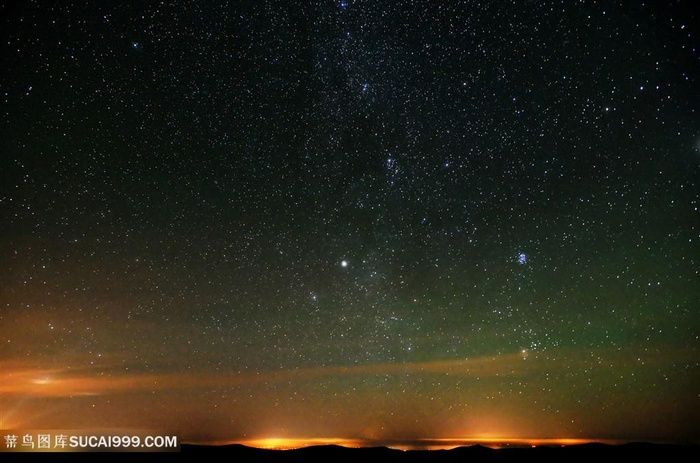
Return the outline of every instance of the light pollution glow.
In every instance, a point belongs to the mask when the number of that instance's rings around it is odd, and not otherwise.
[[[492,448],[498,448],[518,446],[556,446],[577,445],[595,442],[609,444],[617,444],[623,441],[611,439],[554,438],[524,438],[491,436],[485,437],[425,438],[409,440],[382,440],[376,441],[361,439],[329,438],[288,438],[276,437],[214,442],[202,442],[207,444],[224,445],[239,444],[257,448],[276,450],[288,450],[312,446],[335,445],[353,448],[383,446],[400,450],[444,450],[463,446],[480,445]]]
[[[573,368],[588,368],[597,365],[605,375],[625,367],[637,353],[622,351],[606,355],[606,363],[601,366],[595,355],[590,363],[573,364],[566,358],[519,351],[497,356],[412,362],[318,367],[214,374],[210,372],[122,372],[118,356],[103,356],[100,363],[91,364],[82,354],[64,358],[64,367],[58,367],[55,359],[23,361],[17,359],[0,361],[0,428],[143,428],[173,430],[183,441],[218,444],[237,443],[264,448],[292,448],[314,445],[374,446],[381,445],[402,449],[420,448],[439,449],[478,444],[496,447],[515,445],[562,445],[587,442],[613,442],[630,440],[613,432],[619,416],[638,416],[641,424],[644,420],[664,422],[655,412],[664,404],[653,404],[651,395],[645,411],[625,402],[624,396],[611,395],[613,402],[600,404],[599,413],[592,413],[589,421],[577,420],[552,396],[549,408],[561,407],[560,413],[531,408],[533,403],[542,403],[537,390],[529,394],[516,394],[507,402],[484,396],[483,389],[503,382],[516,383],[525,379],[537,384],[566,362]],[[455,384],[453,395],[446,395],[445,402],[454,403],[462,396],[474,397],[468,409],[431,409],[431,401],[414,385],[427,384]],[[360,388],[364,383],[378,381],[409,381],[402,395],[392,397],[389,406],[373,388]],[[338,391],[356,390],[353,394],[346,393],[337,409],[312,392],[315,384],[333,384],[339,380]],[[644,368],[660,368],[668,357],[646,355]],[[274,401],[281,391],[295,399],[276,405]],[[212,426],[205,435],[197,432],[200,421]],[[675,361],[687,361],[684,351],[675,351]],[[251,399],[238,402],[229,391]],[[330,415],[318,420],[318,410],[328,410]],[[324,431],[334,431],[335,437],[320,437]],[[408,412],[399,414],[394,411],[397,404]],[[218,420],[202,417],[208,414],[218,414]],[[200,400],[199,404],[192,403],[193,396]],[[667,418],[663,426],[673,426]],[[414,425],[419,419],[428,424]],[[146,408],[154,413],[141,413]],[[646,440],[660,440],[651,436]]]

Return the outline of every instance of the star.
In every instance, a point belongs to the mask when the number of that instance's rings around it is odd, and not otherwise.
[[[527,264],[528,260],[528,256],[526,253],[522,252],[518,254],[517,258],[517,262],[519,265],[523,265]]]
[[[342,260],[340,263],[341,267],[346,268],[349,266],[349,262],[346,260]]]

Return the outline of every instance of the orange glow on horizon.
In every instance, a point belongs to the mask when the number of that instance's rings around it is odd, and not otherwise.
[[[309,438],[275,437],[220,441],[196,442],[191,443],[214,445],[229,445],[238,444],[261,449],[280,450],[290,450],[313,446],[334,445],[353,448],[381,446],[399,450],[447,450],[462,446],[481,445],[494,449],[515,446],[559,446],[578,445],[592,443],[619,444],[624,442],[617,440],[561,437],[551,438],[528,438],[492,436],[488,437],[469,437],[402,439],[365,439],[333,438],[329,437]]]
[[[293,438],[272,437],[268,438],[250,439],[227,443],[237,443],[256,448],[278,450],[287,450],[312,446],[325,445],[337,445],[347,447],[362,447],[362,440],[337,438]]]

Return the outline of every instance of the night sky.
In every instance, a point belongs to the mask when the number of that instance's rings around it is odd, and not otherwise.
[[[186,440],[235,441],[257,438],[326,438],[379,442],[441,438],[559,438],[700,441],[700,219],[700,15],[694,2],[483,1],[364,1],[256,2],[17,2],[0,8],[0,428],[113,428],[174,430]]]

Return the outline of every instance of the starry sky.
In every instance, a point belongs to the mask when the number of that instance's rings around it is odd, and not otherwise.
[[[221,2],[17,2],[0,7],[0,263],[0,428],[145,428],[174,430],[186,440],[215,441],[279,437],[372,440],[485,437],[700,441],[700,305],[698,208],[700,195],[700,20],[692,1],[337,1],[289,2],[257,0]]]

